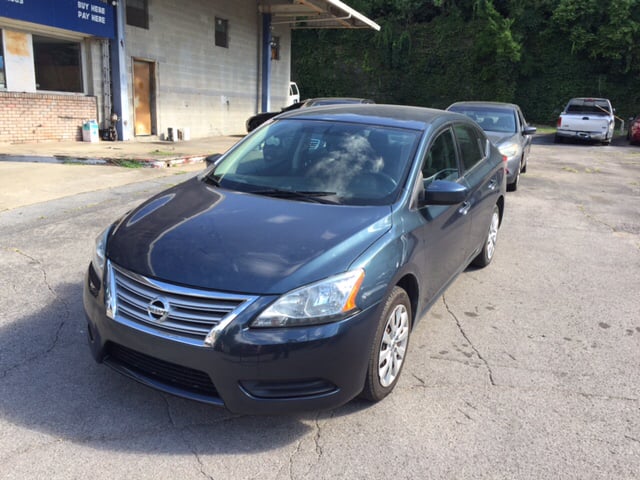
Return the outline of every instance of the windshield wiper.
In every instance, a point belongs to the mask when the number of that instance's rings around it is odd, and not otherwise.
[[[262,190],[254,190],[249,193],[260,195],[270,196],[280,198],[292,198],[316,203],[335,204],[339,204],[340,202],[326,198],[327,197],[334,197],[338,194],[336,192],[322,191],[302,191],[294,190],[272,189],[266,189]]]

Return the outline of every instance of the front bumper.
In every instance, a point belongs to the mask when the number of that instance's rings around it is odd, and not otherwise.
[[[308,327],[263,329],[248,328],[249,323],[265,305],[258,302],[229,323],[210,346],[185,343],[166,335],[141,330],[107,315],[103,285],[96,285],[97,280],[90,265],[84,284],[84,306],[88,324],[90,349],[95,359],[148,386],[179,396],[224,407],[235,413],[258,414],[274,414],[334,408],[347,402],[359,394],[363,388],[371,347],[376,330],[379,304],[340,322]]]

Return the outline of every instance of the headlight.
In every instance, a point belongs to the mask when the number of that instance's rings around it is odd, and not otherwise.
[[[97,236],[95,242],[95,247],[92,262],[94,269],[101,279],[103,278],[103,274],[105,263],[106,248],[107,240],[111,227],[108,227],[101,233]]]
[[[268,308],[252,323],[252,327],[285,327],[314,325],[336,321],[344,318],[357,311],[356,298],[365,275],[364,270],[360,269],[337,275],[292,291],[282,296]]]
[[[516,143],[506,143],[508,144],[501,145],[498,147],[501,154],[508,157],[512,157],[518,155],[520,148],[518,144]]]

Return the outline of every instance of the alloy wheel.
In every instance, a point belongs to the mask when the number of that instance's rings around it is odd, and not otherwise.
[[[499,225],[499,217],[498,212],[494,211],[492,217],[488,235],[487,238],[487,246],[486,250],[488,259],[492,258],[495,251],[497,240]]]
[[[390,386],[395,380],[399,374],[405,357],[409,335],[409,313],[404,305],[396,305],[387,320],[382,338],[379,352],[378,373],[380,384],[384,387]]]

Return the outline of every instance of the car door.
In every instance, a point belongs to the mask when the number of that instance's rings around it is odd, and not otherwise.
[[[521,138],[523,149],[524,157],[528,156],[532,141],[532,135],[524,135],[524,129],[528,126],[526,121],[520,109],[517,107],[517,116],[519,127],[518,131]]]
[[[466,202],[455,205],[424,205],[417,210],[422,219],[418,234],[421,238],[422,254],[424,265],[422,282],[425,302],[429,303],[434,299],[462,268],[469,248],[468,241],[471,224]],[[438,180],[461,181],[461,167],[454,134],[450,126],[437,133],[427,149],[422,162],[421,169],[425,189],[432,182]]]
[[[461,160],[463,172],[461,181],[468,187],[469,193],[466,204],[469,214],[471,226],[467,253],[467,261],[471,261],[477,252],[478,247],[484,243],[492,214],[501,190],[501,182],[504,182],[504,171],[500,155],[491,155],[492,149],[489,141],[483,132],[477,127],[471,124],[464,124],[460,123],[453,126]]]

